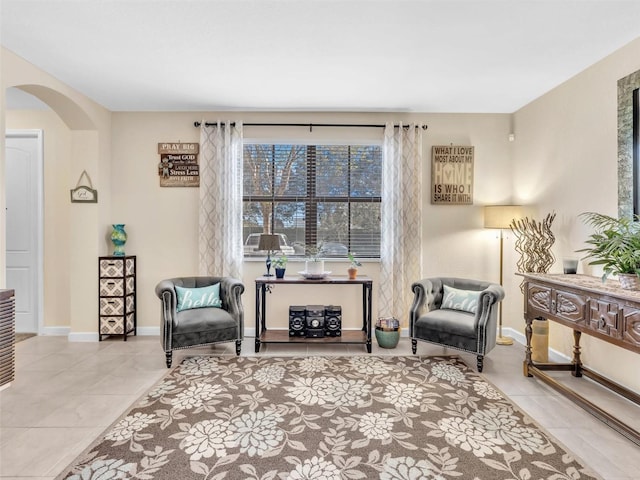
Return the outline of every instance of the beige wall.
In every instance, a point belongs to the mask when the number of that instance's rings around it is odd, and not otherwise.
[[[557,215],[553,228],[557,240],[554,251],[559,261],[564,256],[580,257],[574,251],[583,247],[583,242],[591,232],[577,217],[582,212],[594,210],[617,217],[617,80],[640,69],[640,40],[636,40],[518,111],[514,116],[516,140],[514,144],[514,190],[522,203],[535,203],[543,215],[554,210]],[[637,373],[640,363],[638,354],[614,347],[590,337],[582,336],[584,363],[606,375],[640,392],[640,378]],[[569,329],[551,325],[551,346],[570,356],[573,339]],[[582,260],[578,273],[600,274]],[[561,262],[555,262],[554,271],[561,271]],[[515,326],[522,331],[524,326],[520,323]]]
[[[51,310],[45,311],[45,324],[50,326],[52,322],[65,322],[61,326],[69,326],[72,334],[79,332],[95,332],[97,323],[96,316],[98,302],[96,296],[97,257],[99,253],[99,230],[110,210],[111,113],[86,97],[6,49],[1,48],[0,85],[3,109],[1,126],[8,128],[21,128],[44,129],[45,142],[55,141],[55,132],[59,125],[53,126],[50,119],[45,120],[26,114],[9,119],[3,106],[6,88],[16,87],[34,95],[51,107],[60,119],[67,126],[69,139],[61,149],[69,154],[62,162],[67,169],[66,178],[52,176],[52,172],[58,166],[45,163],[45,205],[50,198],[55,203],[74,186],[82,171],[87,170],[99,192],[99,204],[68,204],[63,213],[57,213],[63,218],[68,211],[67,242],[60,241],[66,234],[51,236],[51,219],[45,220],[49,235],[45,240],[45,264],[50,266],[57,260],[51,260],[48,255],[57,255],[63,258],[68,276],[64,273],[54,280],[55,272],[45,272],[45,283],[66,282],[67,286],[58,291],[58,287],[45,284],[45,297]],[[0,286],[5,286],[5,217],[3,208],[0,219],[0,270],[2,274]],[[4,135],[0,144],[0,184],[4,186]],[[0,203],[2,208],[5,202],[3,188]],[[59,293],[67,295],[59,298],[54,297]],[[63,251],[54,251],[63,244]],[[61,183],[66,185],[59,191]]]
[[[139,326],[154,329],[158,324],[158,302],[153,292],[156,283],[162,278],[197,273],[197,220],[198,188],[160,188],[156,170],[158,160],[157,143],[167,141],[198,141],[200,131],[192,125],[194,120],[239,119],[249,122],[383,123],[387,121],[423,121],[430,126],[424,137],[424,254],[421,260],[425,275],[459,275],[497,280],[497,241],[494,233],[482,229],[482,204],[506,201],[510,198],[509,115],[462,115],[279,113],[112,113],[107,120],[96,114],[100,126],[94,130],[79,130],[73,121],[66,121],[52,112],[14,112],[6,114],[7,128],[42,128],[45,133],[45,327],[69,326],[75,338],[95,331],[96,317],[95,281],[95,257],[111,253],[111,246],[108,237],[111,223],[125,223],[129,236],[126,251],[139,256]],[[450,143],[476,146],[475,206],[431,206],[429,202],[430,156],[431,145]],[[360,320],[360,298],[358,293],[328,288],[321,292],[284,292],[270,298],[270,317],[278,320],[273,326],[285,326],[287,306],[297,301],[341,304],[350,312],[345,325],[356,329]],[[306,129],[258,128],[246,127],[245,137],[272,140],[355,140],[380,139],[381,129],[314,129],[312,134]],[[87,168],[99,193],[99,205],[71,204],[65,199],[81,171],[81,167]],[[10,59],[23,73],[4,87],[36,82],[55,86],[81,105],[85,101],[82,96],[60,85],[10,53]],[[254,326],[254,291],[252,280],[263,272],[262,262],[246,262],[244,277],[247,326]],[[366,263],[360,273],[372,276],[378,285],[378,263]],[[337,272],[346,271],[346,263],[333,263],[326,267]],[[374,295],[374,316],[377,310],[377,295]],[[302,268],[293,263],[289,267],[295,271]],[[29,87],[29,92],[40,93],[36,87]]]
[[[365,123],[382,124],[387,120],[422,121],[430,126],[424,137],[424,216],[423,270],[426,276],[444,275],[465,276],[498,280],[498,244],[494,233],[482,228],[482,204],[508,201],[511,195],[510,146],[508,139],[510,115],[329,114],[325,113],[208,113],[114,113],[112,127],[112,216],[109,223],[125,223],[129,238],[125,251],[138,256],[139,326],[156,327],[159,321],[159,302],[154,293],[154,287],[162,278],[195,274],[198,270],[197,236],[198,226],[198,188],[160,188],[156,167],[159,160],[157,143],[171,141],[194,142],[199,141],[199,130],[192,125],[195,120],[241,120],[245,122]],[[432,144],[452,144],[475,145],[475,206],[432,206],[429,202],[430,162]],[[288,305],[304,303],[340,304],[347,313],[346,327],[357,328],[361,318],[360,291],[329,287],[319,289],[280,287],[268,299],[270,326],[286,327]],[[314,128],[312,134],[305,128],[244,127],[244,138],[274,140],[360,140],[381,138],[382,129],[336,129]],[[255,278],[264,272],[264,262],[245,262],[243,279],[246,289],[243,299],[247,327],[254,327]],[[374,317],[377,313],[378,263],[365,263],[360,272],[374,278]],[[347,263],[327,263],[330,271],[346,274]],[[295,273],[303,269],[301,263],[290,262],[288,268]],[[519,298],[511,307],[516,311],[520,306]],[[109,250],[106,238],[102,249]],[[110,225],[104,224],[105,233]]]

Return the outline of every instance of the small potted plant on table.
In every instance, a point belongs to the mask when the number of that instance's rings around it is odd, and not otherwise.
[[[348,269],[348,275],[349,279],[356,279],[358,270],[358,267],[362,265],[355,257],[355,255],[353,252],[349,252],[347,256],[348,256],[350,263],[350,265]]]
[[[273,265],[275,269],[276,278],[280,278],[280,279],[284,278],[286,267],[288,260],[287,256],[284,254],[278,254],[273,261]]]

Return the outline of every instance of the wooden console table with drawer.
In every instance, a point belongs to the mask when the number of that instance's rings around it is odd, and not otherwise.
[[[524,316],[526,323],[526,353],[523,367],[524,375],[537,377],[565,395],[597,418],[603,421],[635,443],[640,445],[640,433],[615,417],[614,412],[607,412],[544,372],[546,370],[569,370],[574,377],[586,376],[635,403],[640,405],[640,395],[614,382],[584,366],[581,362],[580,338],[583,333],[600,339],[606,342],[640,354],[640,291],[622,290],[617,280],[609,280],[604,284],[599,277],[570,274],[542,274],[526,273],[521,274],[524,278]],[[573,357],[571,363],[533,363],[531,345],[533,319],[547,319],[572,328],[574,338]]]

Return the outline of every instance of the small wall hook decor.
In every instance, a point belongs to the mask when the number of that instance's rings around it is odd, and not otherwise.
[[[75,188],[70,190],[71,203],[97,203],[98,199],[98,192],[93,187],[92,182],[86,170],[83,170],[79,178]],[[83,183],[83,178],[86,178],[85,183]]]

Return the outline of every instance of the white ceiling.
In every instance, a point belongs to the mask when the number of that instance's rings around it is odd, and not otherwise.
[[[113,111],[367,111],[450,112],[513,112],[640,35],[640,1],[636,0],[267,0],[182,0],[0,0],[0,38],[2,45]]]

